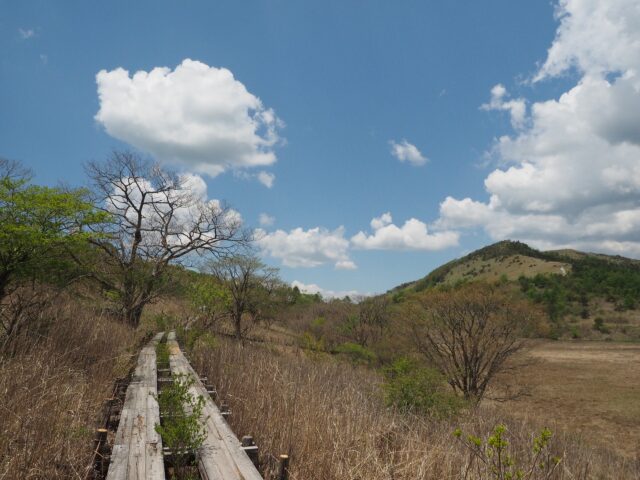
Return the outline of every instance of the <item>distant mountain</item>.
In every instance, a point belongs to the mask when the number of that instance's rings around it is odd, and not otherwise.
[[[503,280],[514,281],[521,277],[530,278],[540,275],[556,274],[563,276],[570,275],[577,264],[583,265],[586,261],[591,265],[596,265],[602,270],[620,270],[616,267],[636,269],[640,271],[640,261],[618,256],[610,256],[601,254],[587,253],[569,249],[548,251],[539,251],[522,242],[506,240],[479,249],[461,258],[453,260],[437,268],[421,279],[403,284],[396,287],[391,291],[408,290],[418,291],[441,284],[453,284],[463,281],[472,281],[476,280],[493,281]]]

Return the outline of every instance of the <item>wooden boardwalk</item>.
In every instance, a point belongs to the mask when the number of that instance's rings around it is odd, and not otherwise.
[[[202,446],[197,453],[198,466],[203,480],[262,480],[261,476],[241,446],[240,442],[227,424],[220,411],[208,395],[205,387],[197,374],[183,355],[175,338],[175,333],[171,332],[168,337],[167,343],[170,353],[170,364],[172,375],[190,375],[195,381],[190,390],[191,395],[202,396],[205,400],[205,405],[203,409],[203,418],[206,423],[207,437]]]
[[[111,455],[111,460],[107,474],[106,480],[165,480],[165,475],[162,442],[160,435],[155,431],[155,425],[160,423],[160,414],[157,399],[157,381],[156,348],[164,333],[159,333],[141,351],[133,377],[128,387]],[[170,366],[172,375],[187,375],[195,380],[189,391],[194,396],[202,396],[205,400],[202,417],[207,432],[207,436],[202,446],[195,454],[202,480],[262,480],[262,478],[208,393],[200,379],[182,353],[176,340],[175,334],[171,331],[166,342],[170,352]]]
[[[154,338],[140,353],[136,369],[127,390],[111,456],[111,460],[107,475],[107,480],[165,480],[161,437],[155,430],[155,425],[160,422],[159,407],[156,399],[157,391],[157,376],[155,347],[164,334],[159,332]]]

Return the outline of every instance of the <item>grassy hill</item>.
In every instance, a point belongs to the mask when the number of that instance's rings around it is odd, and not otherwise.
[[[478,250],[440,266],[421,279],[398,286],[392,292],[416,292],[443,285],[450,286],[465,282],[476,281],[498,282],[509,288],[518,289],[532,301],[541,305],[554,325],[554,337],[597,338],[624,340],[640,339],[640,261],[619,256],[611,256],[570,250],[538,251],[521,242],[511,241],[501,241]]]
[[[551,275],[570,276],[575,265],[587,263],[597,264],[600,270],[638,269],[640,273],[640,261],[619,256],[610,256],[601,254],[587,253],[569,249],[546,251],[539,251],[521,242],[506,240],[479,249],[461,258],[453,260],[437,268],[421,279],[403,284],[391,290],[396,291],[408,289],[418,291],[437,285],[451,285],[464,281],[482,280],[487,281],[505,280],[514,281],[522,277],[531,278],[541,275]]]

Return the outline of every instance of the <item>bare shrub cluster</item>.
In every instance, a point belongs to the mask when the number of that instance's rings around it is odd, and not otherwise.
[[[15,355],[0,357],[0,479],[82,479],[90,461],[95,426],[105,400],[110,394],[114,379],[125,375],[129,368],[135,338],[130,328],[118,322],[104,318],[87,306],[65,295],[41,313],[40,331],[26,333],[16,340]]]
[[[331,479],[345,480],[493,478],[487,466],[469,465],[476,461],[453,435],[456,427],[485,439],[498,424],[504,424],[511,454],[520,464],[527,464],[534,459],[534,437],[544,427],[535,421],[525,422],[513,418],[505,411],[487,407],[475,409],[454,419],[440,420],[398,412],[386,407],[380,388],[381,379],[374,371],[337,362],[316,354],[312,360],[298,350],[261,345],[240,345],[222,340],[214,347],[196,343],[192,355],[195,366],[216,383],[219,394],[232,407],[231,424],[237,435],[252,434],[261,448],[261,462],[266,479],[275,478],[275,457],[283,453],[291,454],[291,478],[296,480]],[[639,468],[610,452],[595,451],[567,433],[556,431],[551,441],[551,450],[562,459],[551,479],[623,478],[638,478]]]

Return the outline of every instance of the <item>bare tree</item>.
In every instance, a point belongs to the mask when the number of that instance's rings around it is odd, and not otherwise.
[[[531,307],[522,302],[512,299],[490,286],[472,284],[448,291],[431,291],[416,297],[410,316],[411,333],[417,349],[431,363],[443,373],[454,390],[462,394],[466,399],[480,402],[494,376],[508,367],[506,361],[523,347],[523,336],[535,314]]]
[[[389,301],[387,295],[380,295],[375,297],[363,299],[358,305],[360,322],[364,327],[367,332],[367,336],[366,343],[362,344],[366,346],[368,342],[377,342],[384,334],[388,326],[390,317],[389,308]]]
[[[122,320],[135,327],[139,324],[143,308],[160,294],[166,282],[170,264],[183,264],[196,254],[211,254],[218,257],[229,254],[248,240],[249,236],[242,228],[240,215],[216,201],[207,201],[194,190],[193,178],[165,171],[158,165],[129,152],[115,152],[105,163],[89,163],[87,170],[97,196],[96,203],[110,216],[110,220],[93,229],[91,243],[100,251],[102,268],[95,271],[95,277],[118,303]]]
[[[263,316],[270,315],[269,310],[276,287],[279,283],[277,269],[268,267],[255,256],[250,254],[223,258],[208,263],[205,267],[207,271],[213,275],[227,286],[231,299],[227,304],[227,311],[233,323],[235,336],[239,340],[245,336],[252,324]],[[251,322],[246,321],[249,315]]]

